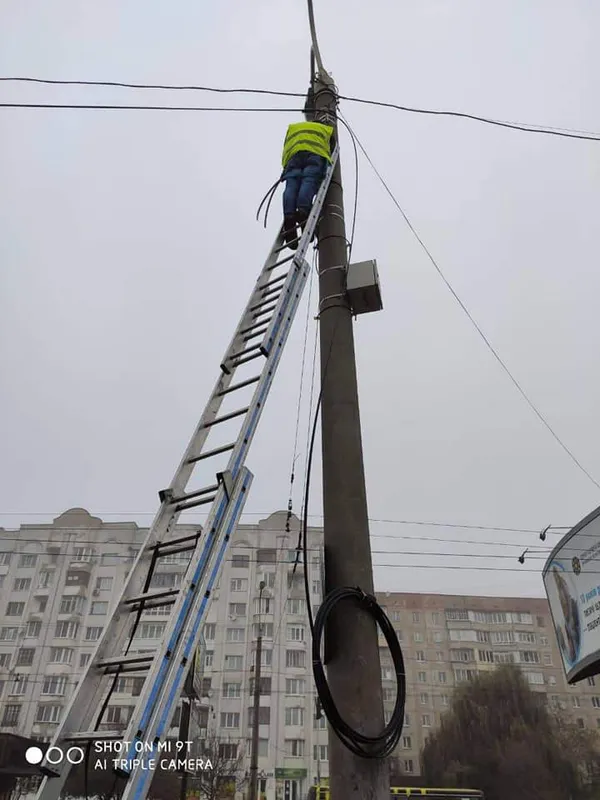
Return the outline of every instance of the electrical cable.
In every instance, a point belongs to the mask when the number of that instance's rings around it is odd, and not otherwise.
[[[314,14],[313,0],[307,0],[310,32],[312,45],[312,53],[313,53],[317,64],[318,70],[321,74],[325,72],[322,61],[318,44]]]
[[[495,348],[446,277],[439,265],[422,239],[419,235],[387,184],[373,163],[360,140],[354,133],[357,142],[367,160],[403,217],[406,223],[446,286],[470,321],[485,344],[497,362],[534,413],[546,428],[555,440],[575,464],[599,490],[600,484],[581,463],[554,430],[529,397],[519,382],[514,376]]]
[[[570,128],[500,120],[470,113],[411,107],[384,101],[379,101],[346,95],[338,95],[340,100],[403,111],[408,113],[455,117],[530,133],[544,134],[595,141],[600,141],[600,132],[589,131]],[[147,90],[187,91],[200,91],[224,94],[251,94],[273,96],[305,98],[305,92],[290,92],[264,89],[242,88],[223,88],[193,85],[132,83],[128,82],[80,80],[58,80],[27,77],[6,77],[0,77],[0,82],[21,82],[65,86],[89,86],[127,88]],[[26,104],[21,107],[46,107],[77,108],[80,106],[38,106]],[[276,111],[283,110],[294,111],[302,109],[255,109]],[[5,104],[5,107],[19,107],[19,104]],[[224,110],[255,110],[253,109],[220,109]],[[165,110],[176,110],[165,106]]]

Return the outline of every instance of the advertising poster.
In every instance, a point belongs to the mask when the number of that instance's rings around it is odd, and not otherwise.
[[[570,531],[553,550],[543,569],[543,578],[553,620],[554,628],[568,682],[573,683],[600,672],[600,507]]]

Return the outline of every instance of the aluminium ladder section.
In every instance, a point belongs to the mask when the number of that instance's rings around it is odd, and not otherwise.
[[[51,745],[58,746],[102,740],[160,742],[166,735],[200,636],[212,590],[219,577],[227,544],[241,514],[253,476],[242,468],[310,270],[304,257],[318,222],[339,153],[336,148],[294,255],[278,260],[286,247],[280,230],[221,365],[221,374],[170,487],[158,494],[162,502],[112,615],[69,705]],[[96,730],[101,721],[98,714],[111,679],[116,675],[150,670],[126,732]],[[125,649],[131,612],[171,603],[175,604],[158,658],[142,655],[126,656],[132,638]],[[162,556],[194,550],[181,590],[148,591],[153,569]],[[187,495],[183,494],[196,463],[232,449],[227,470],[217,475],[217,484]],[[182,511],[208,503],[213,503],[203,533],[207,533],[202,551],[197,545],[200,534],[173,539],[174,525]],[[58,766],[44,758],[40,766],[45,778],[37,796],[38,800],[59,799],[71,767],[66,761]],[[243,414],[244,421],[236,442],[212,451],[202,451],[212,425]],[[217,417],[224,396],[252,383],[258,384],[249,407],[233,414]],[[137,767],[120,772],[131,776],[120,799],[145,797],[152,774]],[[261,375],[237,385],[231,383],[238,366],[260,356],[266,358]],[[273,280],[273,270],[291,261],[288,272]],[[247,342],[262,335],[261,345],[247,347]]]

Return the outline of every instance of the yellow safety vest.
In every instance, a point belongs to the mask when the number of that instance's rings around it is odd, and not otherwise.
[[[324,157],[331,162],[330,143],[334,128],[320,123],[308,122],[289,124],[284,144],[282,160],[282,166],[285,167],[291,157],[296,153],[302,151],[307,151]]]

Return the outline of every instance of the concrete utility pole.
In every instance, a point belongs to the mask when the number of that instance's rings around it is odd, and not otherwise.
[[[253,715],[252,738],[250,776],[250,783],[249,800],[258,800],[258,761],[259,739],[259,720],[260,698],[261,665],[262,645],[262,627],[261,623],[262,607],[262,594],[266,584],[262,580],[259,585],[259,610],[258,633],[255,661],[254,676],[254,692]]]
[[[325,579],[327,592],[343,587],[360,587],[366,594],[374,591],[359,410],[352,314],[345,295],[346,273],[348,264],[340,163],[338,159],[325,202],[322,219],[318,230],[320,307],[321,401],[324,521]],[[327,678],[336,704],[346,722],[365,735],[376,735],[384,731],[384,717],[377,629],[373,618],[350,601],[335,608],[325,633]],[[361,759],[347,749],[330,729],[329,738],[329,759],[331,800],[389,800],[389,773],[387,759]],[[336,89],[328,74],[320,74],[313,81],[316,121],[334,126],[337,140]]]

